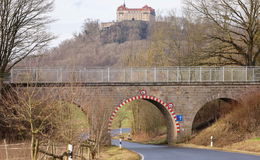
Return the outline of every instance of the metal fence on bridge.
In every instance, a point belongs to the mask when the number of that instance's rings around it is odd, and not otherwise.
[[[114,83],[118,82],[125,83],[148,82],[255,82],[260,81],[260,67],[160,67],[158,68],[94,68],[90,69],[82,68],[73,69],[57,68],[16,68],[11,70],[11,76],[10,81],[13,83],[70,83],[74,82],[81,83]]]

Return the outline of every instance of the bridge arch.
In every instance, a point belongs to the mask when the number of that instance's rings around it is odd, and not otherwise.
[[[160,99],[154,96],[150,96],[145,94],[140,93],[143,95],[138,95],[127,99],[120,103],[115,109],[112,113],[109,119],[108,128],[109,132],[111,129],[112,123],[118,111],[127,104],[132,102],[133,101],[137,100],[141,100],[141,99],[149,102],[159,109],[166,119],[167,127],[167,140],[168,144],[176,143],[177,141],[177,135],[180,131],[180,125],[176,120],[176,115],[174,109],[174,107],[172,103],[167,103]]]
[[[203,129],[206,128],[212,124],[222,116],[232,111],[240,102],[235,98],[231,96],[220,96],[216,97],[212,97],[208,99],[207,100],[207,101],[200,105],[195,112],[195,113],[192,118],[191,129],[192,133],[194,133]]]

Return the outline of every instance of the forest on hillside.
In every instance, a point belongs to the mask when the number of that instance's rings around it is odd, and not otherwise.
[[[186,17],[178,17],[171,13],[168,17],[158,17],[157,22],[127,21],[119,22],[105,30],[101,30],[99,26],[99,22],[95,20],[88,20],[83,24],[82,31],[74,36],[73,38],[63,41],[59,46],[43,52],[39,54],[31,56],[17,66],[31,66],[42,67],[46,66],[57,67],[74,67],[72,66],[89,67],[124,66],[163,66],[186,65],[195,65],[195,55],[196,50],[202,43],[202,39],[201,35],[203,28],[199,29],[194,33],[193,27],[199,28],[201,22],[191,23]]]
[[[57,67],[83,67],[132,66],[176,66],[207,65],[220,66],[227,65],[252,66],[259,65],[260,40],[259,17],[252,21],[246,23],[248,14],[243,17],[234,17],[235,13],[240,14],[234,10],[225,13],[217,12],[217,10],[224,10],[225,6],[220,4],[218,9],[207,8],[198,2],[196,3],[187,1],[187,6],[184,10],[182,16],[177,16],[173,11],[164,16],[158,15],[155,22],[129,21],[118,22],[109,28],[102,31],[98,20],[86,20],[80,33],[75,34],[73,38],[64,41],[57,47],[50,49],[29,57],[18,66]],[[191,10],[189,6],[193,6]]]
[[[149,36],[150,32],[150,26],[151,26],[148,22],[136,21],[126,21],[117,23],[109,28],[105,30],[101,30],[99,22],[95,20],[88,20],[83,24],[82,31],[79,33],[74,35],[72,39],[65,40],[57,47],[43,52],[43,53],[29,57],[23,62],[18,65],[23,66],[25,65],[45,67],[44,66],[72,67],[79,66],[79,67],[116,66],[122,65],[121,61],[126,54],[140,52],[147,48],[147,40]]]

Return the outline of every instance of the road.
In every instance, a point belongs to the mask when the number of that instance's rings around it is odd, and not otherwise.
[[[114,129],[112,130],[111,131],[111,135],[112,137],[117,135],[120,134],[120,129]],[[130,133],[131,132],[131,128],[123,128],[121,129],[122,133]]]
[[[143,156],[144,160],[260,160],[260,156],[248,155],[246,154],[234,153],[219,151],[209,150],[203,149],[183,148],[173,147],[165,145],[147,145],[135,143],[131,143],[123,141],[123,147],[136,152]],[[120,145],[118,140],[112,140],[112,144],[116,145]]]

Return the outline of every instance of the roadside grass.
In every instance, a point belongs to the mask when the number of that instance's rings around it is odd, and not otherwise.
[[[134,142],[144,144],[149,144],[158,145],[167,144],[167,138],[166,134],[165,134],[158,136],[154,137],[150,138],[152,137],[148,137],[139,135],[132,140],[132,142]]]
[[[260,138],[254,138],[252,139],[251,139],[243,141],[236,143],[233,144],[225,147],[223,147],[227,149],[240,150],[254,152],[259,153],[260,155]]]
[[[133,141],[136,142],[144,144],[154,144],[156,145],[167,144],[167,128],[164,126],[162,126],[157,134],[151,135],[144,133],[140,133],[134,136],[133,137]]]
[[[111,146],[103,148],[101,154],[100,153],[100,158],[97,159],[99,160],[140,160],[140,156],[136,153],[128,150],[126,149],[120,149],[119,147],[115,146]]]
[[[231,147],[227,148],[229,147],[213,147],[200,145],[192,144],[186,144],[183,143],[179,144],[175,144],[171,146],[176,147],[192,148],[202,149],[215,150],[227,152],[240,153],[247,154],[256,155],[260,155],[260,152],[257,152],[250,150],[249,151],[245,150],[238,149],[237,147],[233,146],[233,148]],[[242,145],[242,146],[244,145],[249,145],[244,143],[245,144],[239,144]],[[247,146],[243,146],[245,147],[247,147]],[[252,143],[251,144],[252,146]]]
[[[165,128],[161,128],[160,134],[155,136],[150,136],[144,133],[140,133],[134,136],[130,135],[130,138],[129,135],[130,134],[126,133],[118,134],[118,135],[111,137],[114,139],[120,139],[120,138],[124,140],[125,141],[137,143],[146,144],[151,144],[158,145],[167,144],[167,134],[165,132],[168,130]]]
[[[258,137],[254,138],[251,139],[249,140],[260,141],[260,137]]]
[[[161,135],[163,136],[158,136],[152,139],[147,143],[150,144],[157,144],[158,145],[163,144],[167,144],[167,136],[165,135]]]

